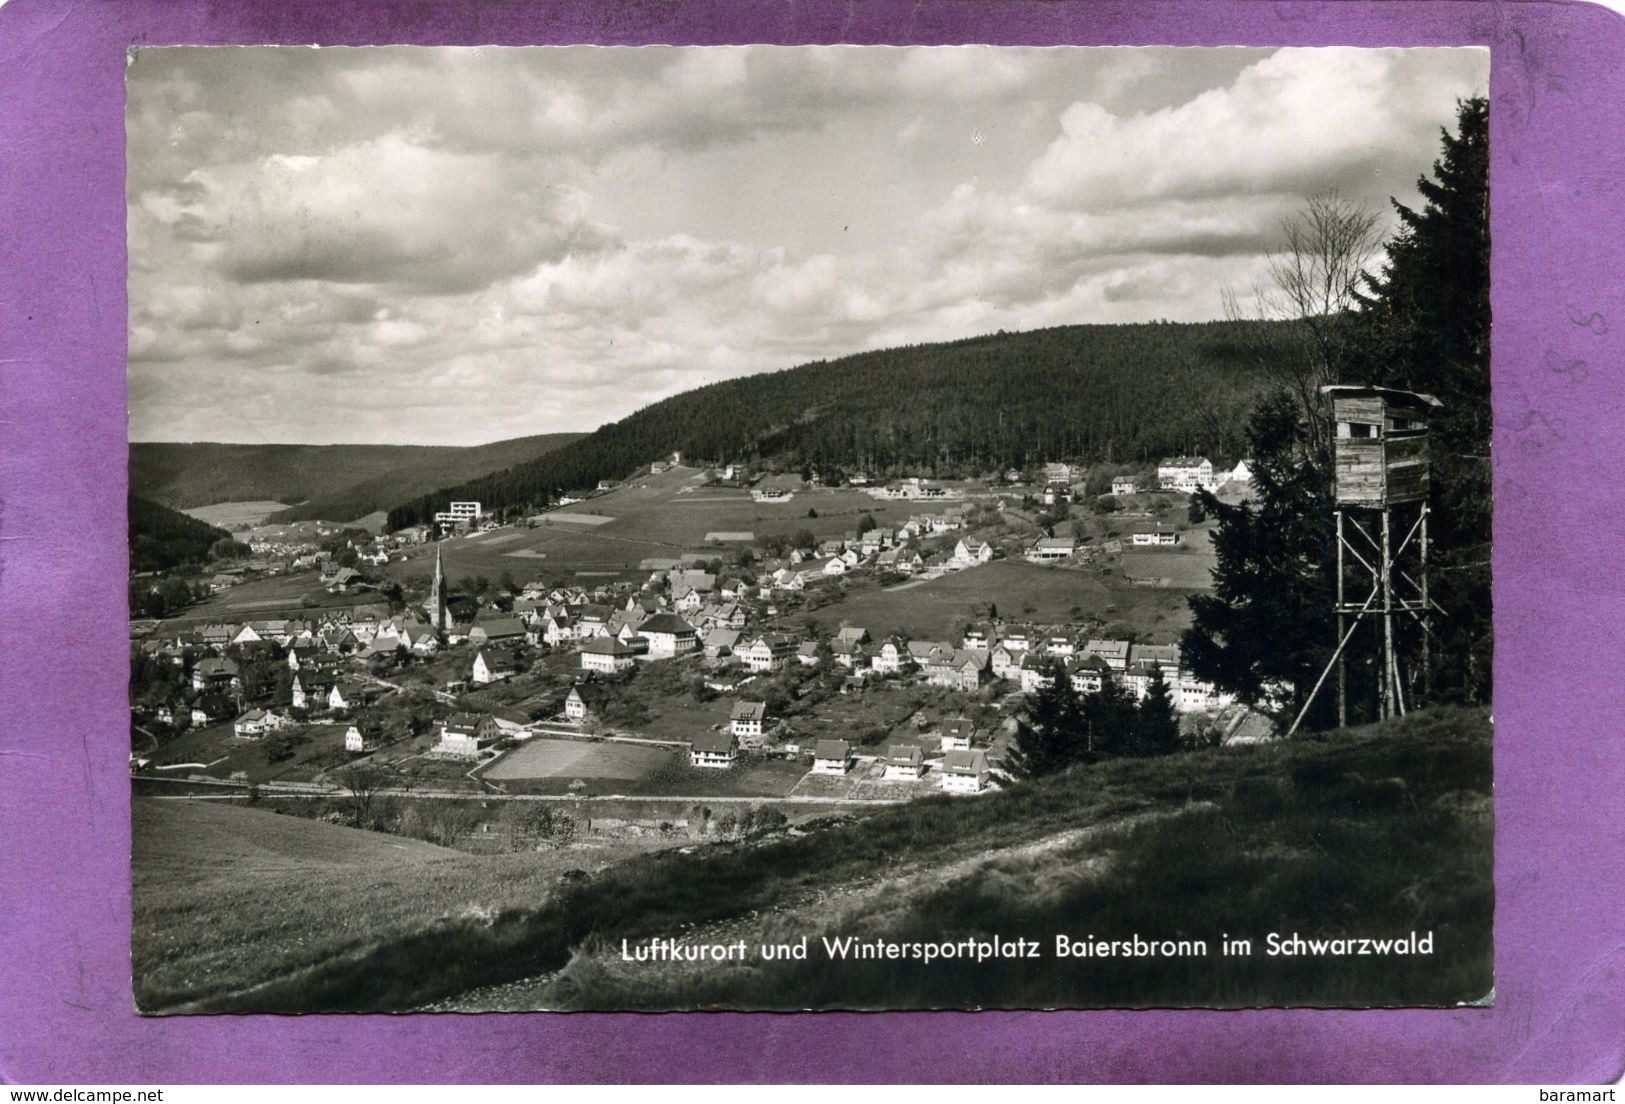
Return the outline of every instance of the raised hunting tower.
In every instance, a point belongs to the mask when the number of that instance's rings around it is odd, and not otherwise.
[[[1429,684],[1431,616],[1437,609],[1428,595],[1428,495],[1430,484],[1429,421],[1444,404],[1431,395],[1388,388],[1357,385],[1330,385],[1319,390],[1331,404],[1334,512],[1337,550],[1336,609],[1339,639],[1334,653],[1291,727],[1295,731],[1333,668],[1337,671],[1338,724],[1347,724],[1345,651],[1364,620],[1377,617],[1381,624],[1381,664],[1379,682],[1379,715],[1385,717],[1406,712],[1406,694],[1395,637],[1407,619],[1420,627],[1421,689]],[[1355,602],[1348,593],[1351,574],[1357,587],[1369,581],[1369,594]],[[1405,533],[1396,543],[1394,533]]]
[[[1442,402],[1430,395],[1384,388],[1334,384],[1320,389],[1331,401],[1334,428],[1334,499],[1338,506],[1378,508],[1426,500],[1429,487],[1429,465],[1428,421],[1433,411],[1442,408]]]

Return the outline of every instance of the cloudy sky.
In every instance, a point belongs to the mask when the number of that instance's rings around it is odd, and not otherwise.
[[[176,48],[139,50],[128,71],[129,377],[132,440],[475,444],[524,434],[587,429],[699,384],[877,347],[1071,323],[1220,318],[1225,286],[1244,291],[1260,278],[1281,218],[1326,188],[1385,210],[1389,194],[1410,202],[1461,97],[1486,92],[1489,56],[1484,50],[852,48]]]

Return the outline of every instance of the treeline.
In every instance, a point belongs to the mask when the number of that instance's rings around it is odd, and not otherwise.
[[[450,499],[479,499],[488,509],[545,504],[562,492],[625,477],[641,465],[675,451],[698,460],[745,462],[788,470],[862,469],[881,476],[904,470],[946,477],[981,474],[1058,458],[1142,461],[1184,451],[1236,456],[1243,445],[1240,428],[1262,385],[1249,329],[1273,326],[1262,322],[1074,326],[870,352],[709,385],[656,403],[537,460],[403,502],[388,512],[390,529],[425,522]]]
[[[128,533],[132,571],[163,571],[187,564],[201,564],[210,559],[212,549],[220,542],[233,543],[230,533],[133,494],[128,494]]]

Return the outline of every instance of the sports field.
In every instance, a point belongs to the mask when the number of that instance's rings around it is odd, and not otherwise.
[[[484,777],[494,781],[567,777],[636,780],[665,764],[675,752],[655,747],[623,743],[536,739],[521,746],[504,756],[484,772]]]

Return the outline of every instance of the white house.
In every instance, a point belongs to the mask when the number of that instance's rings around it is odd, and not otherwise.
[[[571,688],[565,700],[564,711],[568,720],[578,724],[583,723],[598,703],[598,692],[582,684],[577,684]]]
[[[758,747],[763,740],[766,711],[766,704],[762,702],[738,701],[733,707],[730,719],[730,728],[733,735],[743,747]]]
[[[957,750],[946,753],[942,771],[942,788],[945,793],[964,794],[976,794],[987,786],[989,771],[986,753],[981,750]]]
[[[851,750],[848,741],[837,739],[821,739],[816,743],[811,773],[816,774],[845,776],[850,766],[851,758]]]
[[[1066,560],[1076,553],[1076,539],[1071,537],[1041,537],[1029,548],[1024,557],[1027,561],[1035,563],[1052,563]]]
[[[1001,643],[991,650],[990,664],[993,676],[1000,679],[1019,679],[1025,650],[1012,647],[1007,643]]]
[[[1137,527],[1132,534],[1132,545],[1137,546],[1172,546],[1178,543],[1178,533],[1172,526],[1165,523],[1159,522],[1154,524]]]
[[[958,566],[972,566],[989,562],[993,557],[993,548],[985,542],[961,539],[956,545],[952,560]]]
[[[637,633],[649,641],[649,658],[654,659],[672,658],[698,650],[697,632],[687,621],[672,613],[660,613],[646,620],[637,628]]]
[[[375,727],[352,724],[347,727],[345,734],[345,747],[348,752],[359,753],[375,750],[380,744],[380,733]]]
[[[785,634],[762,634],[734,649],[734,654],[753,672],[777,671],[785,667],[796,653],[797,641],[792,637]]]
[[[872,669],[879,674],[892,675],[899,674],[912,666],[912,659],[905,644],[898,637],[888,637],[874,651],[870,658]]]
[[[727,769],[734,765],[737,757],[736,740],[732,730],[706,731],[696,736],[691,740],[691,765],[698,768]]]
[[[1116,496],[1124,496],[1136,494],[1137,489],[1136,482],[1131,478],[1114,478],[1111,484],[1111,495]]]
[[[501,738],[501,731],[494,718],[488,714],[457,713],[447,718],[443,723],[439,742],[433,749],[435,754],[463,758],[477,758],[480,751]]]
[[[470,680],[477,685],[487,685],[513,676],[518,672],[519,664],[512,656],[494,653],[489,656],[482,650],[476,654],[472,666]]]
[[[888,781],[909,781],[916,780],[922,776],[925,768],[921,748],[913,745],[891,745],[885,764],[884,779]]]
[[[972,722],[966,717],[943,719],[941,734],[941,747],[943,751],[967,751],[971,748],[975,730]]]

